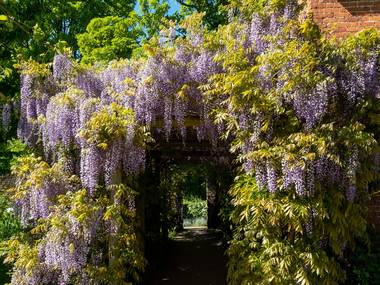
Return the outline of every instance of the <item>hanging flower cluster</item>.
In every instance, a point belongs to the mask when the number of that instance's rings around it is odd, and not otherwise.
[[[21,88],[21,115],[18,136],[31,146],[42,142],[45,156],[48,160],[64,159],[65,168],[81,176],[83,185],[93,190],[102,178],[106,183],[110,183],[115,172],[121,169],[127,174],[136,174],[143,169],[145,158],[143,142],[139,141],[141,126],[153,126],[156,131],[161,130],[168,141],[173,129],[184,139],[186,135],[186,117],[198,117],[200,122],[195,125],[199,140],[208,139],[215,147],[220,132],[209,116],[211,105],[202,99],[202,94],[198,87],[206,82],[210,75],[221,72],[222,68],[213,59],[215,54],[199,46],[195,47],[182,39],[174,49],[175,39],[171,36],[168,42],[162,42],[148,59],[143,60],[112,62],[105,69],[83,68],[60,53],[54,58],[52,74],[47,73],[45,69],[42,76],[28,68],[23,74]],[[196,36],[202,38],[202,32]]]
[[[216,147],[220,131],[210,117],[211,103],[204,101],[199,86],[207,82],[210,75],[222,72],[221,66],[213,60],[215,53],[204,48],[192,40],[174,39],[175,30],[171,29],[170,36],[152,48],[154,53],[146,59],[112,62],[104,68],[80,66],[63,54],[55,55],[51,73],[48,67],[33,63],[24,69],[21,87],[21,116],[18,131],[19,137],[29,145],[42,150],[44,158],[49,164],[36,158],[24,157],[14,169],[18,186],[14,190],[14,199],[19,210],[24,228],[34,227],[33,232],[38,233],[37,240],[28,252],[35,261],[32,269],[16,263],[12,283],[43,284],[101,284],[95,280],[109,280],[115,273],[120,280],[138,280],[138,273],[144,269],[144,262],[136,236],[134,219],[135,211],[134,196],[117,184],[125,186],[145,169],[145,145],[148,135],[145,131],[150,128],[168,140],[175,134],[185,140],[188,118],[196,118],[195,128],[199,140],[208,140]],[[21,248],[30,241],[24,241],[15,251],[19,261],[26,256]],[[203,30],[196,35],[197,42],[203,41]],[[130,273],[122,274],[127,266]]]
[[[230,129],[238,130],[237,134],[243,139],[234,148],[239,150],[245,171],[255,173],[260,189],[266,189],[271,193],[285,189],[289,190],[294,189],[298,196],[313,195],[315,184],[342,184],[341,188],[347,190],[347,199],[352,202],[355,197],[356,174],[360,168],[360,156],[358,152],[364,152],[369,148],[367,137],[342,143],[340,149],[336,141],[344,141],[343,135],[354,135],[349,129],[359,132],[364,128],[365,118],[360,118],[360,110],[366,102],[376,100],[380,90],[378,44],[372,42],[370,47],[363,49],[361,40],[348,42],[347,46],[334,54],[330,51],[334,48],[327,42],[314,43],[307,29],[313,30],[318,35],[317,29],[310,20],[306,20],[298,27],[295,20],[299,16],[300,6],[296,1],[286,1],[267,14],[253,14],[250,21],[241,27],[235,27],[235,35],[230,38],[232,44],[218,56],[223,64],[228,66],[225,77],[216,76],[214,82],[216,90],[210,84],[208,94],[220,93],[220,84],[226,85],[224,92],[231,95],[224,103],[226,108],[217,115],[225,121],[235,120],[237,124],[231,124]],[[224,57],[233,52],[242,56],[239,61]],[[338,126],[347,133],[338,135],[331,129]],[[330,58],[321,58],[321,52],[331,52]],[[242,79],[236,81],[238,68]],[[349,47],[355,51],[348,51]]]
[[[28,156],[26,157],[20,158],[20,164],[14,166],[13,170],[18,172],[19,178],[15,188],[10,190],[14,195],[14,200],[16,200],[16,209],[20,215],[22,225],[27,226],[36,222],[39,218],[47,218],[51,212],[50,207],[54,205],[56,196],[67,192],[73,189],[69,179],[66,176],[62,175],[62,165],[57,164],[50,168],[48,164],[33,156]]]
[[[4,131],[6,131],[9,129],[11,121],[11,118],[13,107],[10,103],[6,103],[4,104],[0,104],[1,116],[1,126]]]
[[[38,221],[32,232],[35,236],[40,237],[32,243],[14,238],[9,241],[8,249],[11,253],[8,259],[15,262],[15,267],[12,276],[12,284],[101,284],[105,282],[113,282],[120,283],[126,280],[138,280],[138,276],[144,267],[144,259],[135,234],[134,210],[130,206],[134,193],[130,192],[124,185],[116,185],[107,190],[113,191],[117,201],[109,201],[107,196],[103,195],[96,199],[89,198],[86,190],[69,191],[64,195],[58,196],[55,205],[50,207],[48,216]],[[52,179],[55,174],[48,174]],[[109,247],[103,246],[109,243]]]
[[[344,250],[355,246],[355,241],[365,235],[366,223],[366,201],[370,183],[377,180],[379,131],[378,122],[380,86],[380,38],[376,30],[367,30],[340,42],[324,38],[311,19],[300,15],[303,8],[297,1],[269,1],[262,11],[251,13],[255,6],[248,0],[242,0],[231,3],[233,19],[229,25],[220,28],[216,34],[218,49],[216,59],[224,68],[223,74],[214,75],[202,89],[210,100],[223,98],[222,107],[215,110],[216,120],[225,124],[227,132],[234,139],[231,148],[238,156],[242,164],[242,172],[230,192],[234,208],[231,215],[234,231],[229,250],[229,279],[231,284],[339,284],[345,281]]]

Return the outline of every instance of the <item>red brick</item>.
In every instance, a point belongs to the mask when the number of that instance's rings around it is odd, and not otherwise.
[[[380,193],[377,193],[371,197],[371,200],[369,201],[368,218],[369,224],[373,225],[373,226],[375,230],[380,232]]]
[[[322,30],[326,32],[333,30],[333,35],[340,37],[344,37],[352,33],[355,33],[365,28],[376,28],[380,30],[380,0],[310,0],[310,7],[313,13],[315,21],[319,24]]]

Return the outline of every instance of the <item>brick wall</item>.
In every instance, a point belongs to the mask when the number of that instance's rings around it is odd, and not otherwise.
[[[369,222],[374,228],[377,232],[380,232],[380,192],[377,193],[372,195],[371,198],[369,205],[369,218],[368,220]]]
[[[339,37],[343,37],[349,34],[354,33],[366,28],[376,28],[380,30],[380,0],[309,0],[309,6],[313,14],[314,19],[322,29],[326,33]]]

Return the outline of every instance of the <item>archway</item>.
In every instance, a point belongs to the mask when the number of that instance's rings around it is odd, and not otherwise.
[[[61,54],[54,59],[52,76],[48,65],[25,67],[21,95],[20,138],[32,145],[43,146],[43,155],[53,166],[32,157],[25,160],[34,175],[38,172],[55,174],[60,179],[52,179],[47,175],[37,181],[21,171],[20,193],[27,188],[28,193],[17,200],[22,208],[24,223],[32,226],[43,221],[37,228],[47,230],[30,241],[20,241],[24,248],[33,248],[36,266],[31,269],[22,263],[14,269],[17,277],[30,276],[37,280],[48,273],[56,280],[84,282],[89,267],[95,270],[90,277],[95,279],[103,272],[116,283],[137,281],[145,266],[140,249],[136,244],[145,238],[145,251],[149,253],[149,245],[157,241],[160,249],[169,233],[158,189],[166,160],[162,150],[164,141],[156,137],[157,147],[144,139],[150,137],[148,129],[162,129],[166,140],[175,128],[185,139],[186,118],[194,114],[200,118],[199,134],[208,133],[212,147],[219,146],[215,142],[219,134],[235,137],[231,147],[237,154],[243,170],[231,191],[232,195],[234,235],[229,246],[229,279],[231,283],[257,282],[285,284],[302,283],[339,283],[345,280],[345,268],[339,263],[347,248],[354,248],[355,239],[365,235],[364,202],[368,196],[368,186],[377,180],[378,160],[378,96],[378,41],[364,41],[377,38],[373,31],[364,32],[355,39],[344,43],[326,42],[311,21],[297,15],[300,8],[295,2],[276,1],[261,13],[253,15],[249,4],[246,19],[232,18],[232,25],[209,35],[199,25],[199,16],[194,17],[185,39],[168,37],[150,47],[147,57],[110,64],[99,71],[97,66],[89,68],[78,66]],[[145,165],[147,170],[138,183],[137,208],[133,203],[133,193],[129,187]],[[57,196],[57,187],[64,198],[51,206],[50,200],[35,197]],[[80,177],[74,187],[61,168]],[[171,146],[171,157],[184,157]],[[155,128],[158,117],[164,121],[161,128]],[[83,208],[93,215],[84,215],[76,208]],[[56,160],[63,160],[63,167],[57,168]],[[22,260],[30,258],[20,249]],[[31,247],[39,243],[46,245],[38,248]],[[74,262],[67,267],[66,259]],[[57,228],[64,223],[64,231]],[[79,225],[84,230],[76,231]]]
[[[233,177],[232,157],[225,146],[221,145],[216,147],[207,142],[198,141],[190,125],[187,129],[187,135],[184,141],[175,131],[168,140],[160,138],[159,134],[155,133],[155,144],[151,145],[148,155],[147,165],[143,180],[147,191],[144,202],[144,222],[145,247],[148,264],[145,283],[150,284],[224,284],[226,277],[226,258],[224,254],[225,246],[224,241],[225,229],[229,227],[222,221],[221,210],[228,199],[227,193]],[[207,208],[205,225],[186,228],[183,213],[186,190],[194,191],[191,187],[202,187],[198,197],[203,197]],[[185,183],[193,183],[189,188]],[[191,179],[185,175],[193,175]]]

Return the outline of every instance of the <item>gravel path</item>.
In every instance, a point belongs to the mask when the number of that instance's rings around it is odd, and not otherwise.
[[[171,285],[226,285],[226,258],[224,255],[224,249],[222,241],[222,232],[217,230],[211,230],[204,228],[187,228],[176,236],[170,243],[164,259],[159,267],[151,274],[151,278],[148,282],[149,285],[158,285],[162,284]]]

